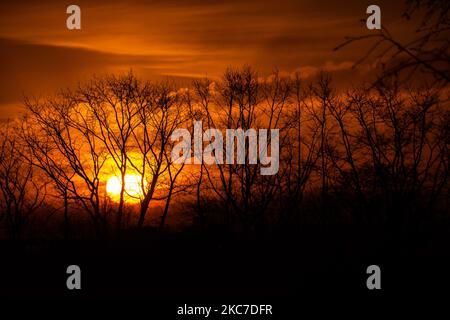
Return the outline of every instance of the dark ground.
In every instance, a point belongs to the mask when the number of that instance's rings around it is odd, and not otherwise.
[[[112,309],[129,305],[145,311],[148,319],[156,319],[176,318],[177,306],[186,304],[218,306],[225,304],[272,304],[276,319],[292,319],[287,315],[301,314],[308,308],[320,313],[326,310],[331,303],[345,311],[356,304],[366,306],[372,311],[387,304],[399,305],[400,298],[408,298],[410,302],[432,297],[449,297],[450,274],[449,229],[447,225],[434,225],[401,232],[384,227],[370,229],[332,226],[305,226],[295,232],[261,237],[232,236],[216,232],[205,233],[191,232],[162,234],[150,231],[133,232],[116,241],[52,242],[46,241],[0,242],[0,289],[1,301],[21,301],[24,305],[28,301],[56,304],[73,303],[77,306],[87,303]],[[82,290],[69,291],[66,287],[66,267],[72,264],[80,265],[82,275]],[[366,267],[375,263],[381,267],[381,290],[367,290],[366,285]],[[414,307],[414,303],[409,303],[407,308]],[[184,319],[201,319],[194,317],[185,317]],[[258,316],[252,319],[271,318]]]

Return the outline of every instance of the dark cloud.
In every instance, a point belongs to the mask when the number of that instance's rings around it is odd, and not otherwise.
[[[188,61],[190,58],[161,56],[144,56],[122,55],[85,49],[81,48],[36,44],[15,40],[0,38],[0,61],[2,61],[2,75],[0,79],[1,90],[0,103],[13,102],[17,100],[19,92],[35,92],[46,89],[53,89],[64,84],[73,84],[95,73],[103,73],[115,69],[126,68],[130,69],[134,67],[138,69],[142,66],[168,66],[169,71],[174,65]]]
[[[122,55],[85,49],[38,44],[31,43],[15,40],[0,38],[0,61],[2,61],[2,71],[0,79],[0,117],[10,117],[19,109],[24,95],[38,95],[51,94],[63,88],[74,86],[79,82],[86,80],[94,74],[100,74],[118,72],[126,72],[131,69],[139,76],[147,80],[159,80],[167,78],[182,84],[193,79],[188,77],[178,77],[169,73],[171,72],[175,74],[181,64],[188,63],[192,58],[176,56],[170,57],[165,55],[161,56],[144,56]]]
[[[45,92],[72,85],[96,73],[124,71],[132,69],[146,78],[176,77],[180,82],[199,76],[219,77],[226,67],[250,64],[263,73],[278,69],[290,72],[300,69],[315,70],[332,65],[348,66],[349,62],[357,60],[367,48],[362,44],[336,52],[331,50],[348,35],[363,34],[369,32],[359,20],[365,16],[365,9],[372,1],[296,0],[152,0],[110,1],[82,0],[76,1],[82,10],[82,31],[70,31],[65,28],[65,8],[71,3],[53,0],[34,1],[24,0],[20,1],[3,1],[0,5],[0,59],[2,66],[0,104],[9,104],[17,102],[23,93],[36,93]],[[382,9],[382,24],[397,26],[404,6],[402,1],[376,1]],[[331,72],[346,74],[348,69],[339,68]]]

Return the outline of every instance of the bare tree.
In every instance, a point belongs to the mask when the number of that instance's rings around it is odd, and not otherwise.
[[[203,120],[204,129],[218,129],[223,131],[227,129],[242,130],[244,137],[244,144],[249,145],[249,132],[263,128],[269,130],[277,128],[284,133],[283,126],[287,126],[284,120],[284,109],[288,106],[291,89],[291,84],[289,79],[281,77],[277,71],[268,79],[261,81],[256,73],[250,67],[246,66],[240,70],[229,68],[220,82],[215,82],[205,79],[194,82],[194,92],[196,97],[197,113]],[[198,181],[203,181],[203,171],[207,178],[208,188],[223,204],[225,212],[225,224],[232,228],[239,222],[240,226],[249,230],[263,225],[268,209],[272,204],[276,194],[279,190],[279,178],[282,174],[264,177],[260,175],[261,164],[249,162],[251,149],[246,147],[243,162],[238,164],[236,160],[231,163],[221,163],[215,162],[215,167],[202,166]],[[235,153],[227,148],[226,158]],[[199,182],[196,194],[200,194]],[[272,143],[268,137],[268,144]],[[287,137],[280,137],[281,141]],[[227,143],[234,143],[234,141],[227,141]],[[198,206],[201,202],[197,200]],[[284,145],[283,141],[280,145]]]
[[[23,120],[21,138],[28,147],[29,153],[23,153],[22,156],[34,166],[40,169],[52,182],[51,186],[56,190],[56,194],[53,194],[57,198],[62,197],[63,201],[63,214],[64,220],[63,224],[64,238],[68,240],[70,231],[69,204],[72,183],[75,173],[71,168],[64,160],[57,156],[58,151],[52,140],[46,133],[41,131],[39,127],[34,126],[27,116]],[[49,196],[53,195],[50,191]]]
[[[81,124],[83,130],[91,130],[90,134],[94,135],[102,144],[107,151],[115,166],[119,173],[121,183],[116,221],[116,231],[119,232],[122,227],[126,188],[126,179],[127,171],[130,167],[129,162],[130,157],[129,153],[132,149],[132,142],[133,132],[139,124],[138,109],[142,100],[146,87],[139,82],[131,72],[127,75],[118,77],[112,76],[101,79],[95,79],[86,86],[80,86],[72,97],[77,103],[83,105],[98,124],[95,129],[86,126],[85,123]]]
[[[147,85],[145,93],[137,103],[138,107],[138,124],[132,132],[132,140],[138,155],[136,159],[127,158],[130,164],[141,176],[142,199],[140,203],[140,211],[137,226],[142,228],[151,201],[154,197],[156,188],[159,180],[173,164],[167,161],[167,152],[171,145],[170,140],[172,133],[179,126],[186,121],[183,103],[182,94],[174,89],[174,87],[167,82],[157,84]]]
[[[30,134],[27,139],[28,143],[36,157],[34,163],[44,170],[51,179],[58,181],[56,187],[64,194],[69,193],[68,198],[81,204],[92,220],[96,234],[101,236],[105,231],[107,221],[101,210],[101,196],[99,187],[102,169],[107,157],[104,149],[100,147],[100,142],[95,133],[98,129],[96,123],[83,105],[81,105],[68,94],[53,97],[43,101],[26,99],[25,103],[29,113],[27,125],[33,128],[26,133]]]
[[[318,151],[319,145],[319,137],[320,127],[316,121],[307,102],[308,97],[312,100],[311,92],[308,92],[304,87],[299,73],[295,73],[292,80],[292,88],[291,107],[286,111],[287,125],[286,130],[288,130],[287,137],[284,148],[286,152],[282,154],[282,162],[286,167],[285,182],[281,191],[284,195],[280,197],[280,205],[285,217],[279,217],[285,219],[287,224],[293,222],[291,216],[299,220],[306,187],[308,186],[320,155]],[[313,104],[311,100],[309,106]]]
[[[380,75],[379,80],[403,72],[407,73],[406,79],[410,80],[414,74],[419,73],[423,76],[428,73],[435,79],[435,83],[439,85],[447,85],[450,80],[450,54],[449,50],[450,16],[449,17],[450,4],[445,0],[406,0],[406,8],[403,15],[409,21],[413,15],[423,15],[423,19],[417,26],[415,32],[416,36],[411,40],[403,42],[393,35],[383,26],[379,32],[361,36],[347,37],[345,41],[334,49],[337,50],[356,41],[368,39],[375,40],[367,52],[355,65],[362,63],[371,57],[375,57],[375,60],[385,68]]]
[[[344,219],[353,223],[386,222],[396,224],[419,218],[419,211],[433,212],[445,209],[445,196],[448,192],[449,157],[448,98],[441,86],[423,84],[420,88],[406,84],[398,77],[384,77],[374,85],[340,92],[333,88],[329,74],[321,73],[317,81],[305,85],[298,74],[286,75],[276,72],[264,78],[248,67],[240,69],[228,69],[220,81],[201,79],[194,82],[191,89],[178,89],[170,82],[152,83],[142,82],[130,73],[126,76],[97,78],[73,91],[68,90],[59,95],[42,100],[27,99],[28,115],[22,119],[19,140],[18,156],[34,170],[16,169],[21,175],[29,172],[33,185],[35,172],[45,175],[51,186],[49,194],[63,203],[65,236],[69,232],[69,212],[77,212],[75,205],[80,204],[92,219],[97,235],[107,230],[110,209],[105,186],[106,179],[117,172],[121,179],[120,197],[114,206],[117,210],[115,225],[117,231],[124,227],[123,212],[134,207],[126,205],[129,196],[139,200],[137,227],[143,227],[152,201],[165,201],[158,229],[163,231],[177,195],[193,207],[202,225],[217,218],[231,230],[254,231],[277,225],[288,226],[299,223],[309,210],[313,219]],[[203,148],[204,131],[217,128],[221,134],[227,129],[234,129],[233,144],[242,143],[236,133],[243,134],[244,152],[239,161],[215,161],[218,150],[212,151],[213,163],[205,163],[205,154],[191,154],[199,165],[190,167],[172,162],[171,152],[176,142],[171,139],[174,131],[180,127],[187,128],[194,137],[195,121],[202,121],[201,143]],[[276,175],[260,175],[263,164],[249,162],[255,149],[247,148],[254,129],[280,129],[279,148],[280,164]],[[134,174],[140,176],[138,196],[129,194],[126,187],[126,174]],[[4,170],[19,161],[5,156],[2,163]],[[18,143],[7,138],[2,146],[5,151]],[[226,158],[234,154],[227,147]]]
[[[22,157],[23,154],[29,153],[29,149],[21,141],[19,135],[19,129],[9,121],[2,128],[0,135],[0,211],[0,221],[6,219],[9,234],[12,239],[20,239],[24,229],[30,217],[34,213],[41,207],[46,195],[46,181],[39,178],[38,174],[30,161],[26,158]]]

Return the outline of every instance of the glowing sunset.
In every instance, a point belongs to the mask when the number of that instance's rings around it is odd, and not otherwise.
[[[143,192],[141,187],[141,183],[142,177],[138,175],[134,174],[125,175],[125,186],[124,191],[126,195],[127,201],[136,202],[140,201],[141,197],[143,196]],[[114,199],[117,201],[120,195],[122,188],[122,182],[120,176],[112,176],[107,180],[106,189],[107,193]]]
[[[52,303],[67,299],[72,308],[85,301],[107,301],[109,311],[131,300],[127,313],[140,308],[152,319],[195,319],[212,318],[295,319],[312,299],[321,305],[313,311],[328,309],[327,295],[343,299],[342,307],[364,298],[373,310],[384,297],[433,292],[437,285],[448,288],[449,251],[450,101],[449,2],[444,0],[366,1],[258,0],[182,0],[81,1],[66,3],[56,0],[32,1],[3,1],[0,7],[0,253],[0,296],[19,301],[40,299]]]

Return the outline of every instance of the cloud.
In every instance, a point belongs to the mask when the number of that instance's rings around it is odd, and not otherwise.
[[[10,39],[0,38],[0,61],[2,61],[2,73],[0,79],[0,114],[9,114],[15,104],[19,104],[24,95],[39,95],[52,93],[63,88],[74,86],[79,82],[87,79],[94,74],[100,74],[116,72],[125,72],[132,69],[140,76],[146,79],[155,79],[170,75],[170,71],[182,69],[181,65],[190,63],[192,58],[183,56],[151,55],[142,56],[136,55],[123,55],[80,48],[38,44]]]
[[[276,69],[292,72],[299,69],[306,75],[316,74],[318,70],[324,69],[337,74],[349,74],[348,61],[356,61],[366,50],[365,44],[332,52],[333,48],[347,36],[368,32],[359,21],[365,15],[366,1],[351,0],[344,5],[332,0],[287,0],[269,1],[247,0],[159,0],[152,1],[134,0],[125,2],[118,0],[80,0],[76,3],[81,7],[82,27],[81,31],[68,31],[65,26],[67,3],[55,0],[38,1],[24,0],[20,1],[3,1],[0,5],[0,58],[2,62],[2,75],[0,79],[0,104],[10,104],[19,101],[22,93],[44,93],[71,86],[95,73],[120,72],[132,69],[147,79],[171,77],[183,82],[193,78],[207,76],[217,79],[228,66],[250,65],[264,75]],[[383,13],[383,24],[401,16],[400,6],[387,0],[379,0]]]
[[[329,72],[330,73],[334,73],[338,71],[350,71],[354,65],[354,63],[349,61],[339,62],[341,63],[336,63],[332,61],[326,61],[324,65],[320,67],[310,66],[299,67],[296,71],[300,73],[302,77],[307,78],[309,78],[315,76],[321,71]]]

